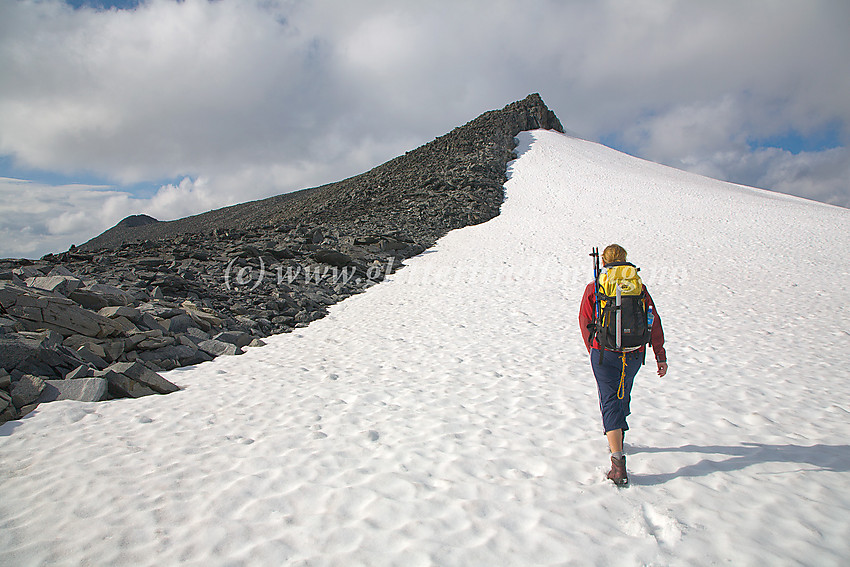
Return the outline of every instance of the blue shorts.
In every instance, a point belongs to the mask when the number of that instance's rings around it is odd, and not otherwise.
[[[620,429],[625,431],[629,429],[625,418],[630,414],[630,396],[635,376],[643,363],[644,353],[640,351],[626,353],[626,364],[624,386],[623,390],[619,389],[623,372],[623,365],[621,353],[605,351],[602,363],[599,362],[599,352],[596,348],[591,350],[591,362],[594,375],[596,379],[601,412],[605,432]],[[619,399],[618,390],[623,396]]]

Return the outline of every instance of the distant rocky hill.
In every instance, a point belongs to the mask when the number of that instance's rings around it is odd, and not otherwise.
[[[452,229],[484,222],[498,215],[504,195],[507,162],[513,158],[514,138],[521,131],[540,128],[564,130],[554,114],[535,93],[500,110],[488,112],[447,134],[363,174],[336,183],[233,206],[165,223],[144,215],[132,216],[82,246],[37,260],[0,260],[0,423],[25,415],[40,403],[61,399],[97,400],[174,392],[176,386],[164,380],[157,372],[210,360],[219,355],[239,355],[249,346],[262,346],[262,337],[304,326],[326,314],[327,307],[379,282]]]
[[[78,247],[80,251],[113,248],[134,240],[154,240],[188,234],[206,234],[216,230],[271,228],[304,222],[316,225],[329,224],[352,235],[400,233],[424,245],[429,245],[449,230],[486,221],[497,215],[503,198],[506,164],[511,158],[515,135],[524,130],[540,128],[564,131],[558,119],[537,94],[533,94],[500,110],[488,112],[449,133],[367,172],[339,182],[220,209],[169,222],[141,223],[125,221]]]

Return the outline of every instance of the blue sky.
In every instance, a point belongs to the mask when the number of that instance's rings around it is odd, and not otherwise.
[[[507,0],[436,1],[432,2],[299,0],[121,0],[11,0],[0,3],[0,212],[0,256],[35,257],[85,241],[131,214],[144,213],[165,220],[345,178],[370,168],[449,131],[480,114],[538,91],[570,131],[641,157],[705,175],[850,207],[850,98],[850,74],[842,73],[850,52],[850,3],[814,0],[808,2],[651,0],[540,0],[524,3]]]
[[[130,9],[135,8],[140,4],[140,0],[66,0],[67,4],[75,8],[90,8],[103,10],[107,10],[112,8],[121,9]]]

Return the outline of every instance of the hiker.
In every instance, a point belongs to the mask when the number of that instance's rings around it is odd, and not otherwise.
[[[586,348],[590,354],[592,368],[597,384],[604,429],[609,445],[612,467],[606,476],[617,485],[628,485],[624,447],[625,432],[629,429],[626,418],[630,413],[630,396],[634,378],[646,358],[645,345],[648,337],[654,353],[659,378],[667,373],[666,353],[664,347],[664,337],[660,319],[651,297],[637,275],[637,269],[626,261],[627,254],[624,248],[615,243],[603,249],[602,258],[604,270],[598,270],[598,249],[594,249],[597,265],[597,281],[588,284],[581,302],[579,317],[579,322]],[[641,287],[633,296],[638,309],[644,309],[643,335],[636,342],[642,346],[632,346],[634,350],[618,349],[610,345],[610,335],[603,335],[604,315],[613,309],[613,292],[600,292],[600,299],[607,298],[608,310],[596,304],[597,289],[601,281],[619,266],[631,271],[636,288]],[[603,322],[596,323],[597,312]],[[600,341],[604,342],[606,348],[600,348]],[[624,300],[623,309],[628,304]],[[611,298],[602,294],[609,293]]]

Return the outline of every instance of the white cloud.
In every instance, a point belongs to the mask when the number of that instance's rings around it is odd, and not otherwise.
[[[619,138],[635,154],[715,176],[796,193],[847,203],[849,189],[840,181],[850,162],[846,151],[796,156],[748,147],[747,141],[795,131],[808,134],[835,123],[846,146],[850,121],[850,74],[840,72],[850,54],[850,4],[841,2],[697,2],[669,0],[541,1],[530,3],[494,0],[416,2],[301,0],[186,1],[150,0],[132,11],[73,10],[58,0],[0,2],[0,151],[24,166],[69,174],[88,172],[118,185],[161,179],[186,179],[146,200],[126,196],[127,214],[152,211],[160,215],[184,214],[336,180],[361,172],[443,133],[483,112],[539,91],[567,128],[589,137]],[[41,198],[67,204],[67,200],[47,192]]]
[[[81,243],[93,227],[108,226],[110,221],[129,209],[130,195],[105,187],[78,185],[55,186],[38,184],[16,179],[0,178],[0,237],[4,256],[15,257],[39,257],[45,253],[66,250],[71,243]]]

